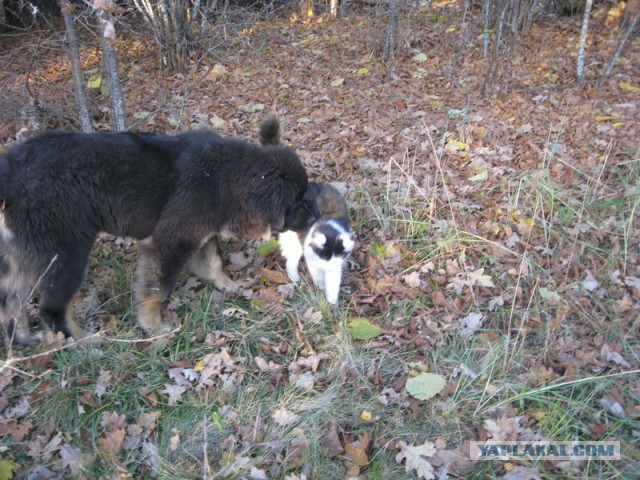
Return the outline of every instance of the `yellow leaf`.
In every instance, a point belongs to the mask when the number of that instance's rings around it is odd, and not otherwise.
[[[193,367],[193,369],[195,372],[199,372],[203,370],[204,368],[204,362],[205,361],[201,360]]]
[[[530,414],[533,418],[539,422],[544,418],[546,414],[545,411],[544,411],[540,409],[536,409],[532,411],[531,410]]]
[[[87,84],[87,88],[92,89],[99,89],[101,85],[102,81],[102,79],[100,75],[94,75],[88,80]]]
[[[456,31],[456,28],[454,27],[450,27],[445,30],[446,33],[451,33]]]
[[[635,86],[630,83],[626,82],[621,82],[620,81],[619,86],[622,90],[628,91],[634,93],[640,93],[640,87]]]
[[[450,139],[446,143],[446,147],[453,150],[458,151],[464,151],[468,149],[468,145],[466,143]]]
[[[21,465],[8,459],[2,459],[0,462],[0,480],[11,480],[14,476],[14,472],[19,469]]]
[[[471,182],[482,182],[488,179],[488,171],[486,168],[482,168],[477,174],[467,179]]]
[[[595,119],[596,122],[606,122],[616,120],[616,118],[612,116],[596,116]]]

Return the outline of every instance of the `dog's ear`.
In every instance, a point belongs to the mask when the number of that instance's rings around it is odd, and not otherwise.
[[[314,223],[320,218],[321,214],[318,208],[317,199],[321,189],[320,185],[314,182],[309,182],[306,191],[302,200],[296,203],[287,210],[285,221],[285,230],[292,230],[298,232],[303,232],[309,230]]]
[[[244,201],[245,207],[256,214],[263,221],[269,224],[272,230],[278,232],[285,228],[287,213],[296,203],[302,202],[303,193],[306,188],[306,173],[300,165],[300,171],[282,171],[276,166],[271,166],[268,170],[253,176]]]
[[[305,198],[301,201],[297,202],[286,211],[284,230],[292,230],[298,232],[303,232],[307,230],[318,220],[319,216],[317,209],[314,203],[309,203]]]

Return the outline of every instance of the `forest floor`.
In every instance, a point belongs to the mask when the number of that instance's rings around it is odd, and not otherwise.
[[[53,337],[36,349],[0,349],[0,478],[284,478],[293,479],[508,478],[636,478],[640,467],[640,225],[640,38],[631,43],[604,87],[595,85],[615,47],[618,31],[594,18],[587,48],[587,83],[573,85],[581,18],[544,18],[518,43],[497,80],[480,95],[487,70],[479,31],[461,48],[461,8],[431,6],[418,8],[401,21],[402,41],[394,75],[378,56],[386,19],[369,11],[339,19],[273,19],[219,32],[215,45],[182,75],[159,70],[153,42],[123,33],[117,44],[130,125],[136,130],[172,133],[205,126],[257,142],[259,121],[274,112],[283,125],[283,142],[296,149],[313,180],[335,183],[347,198],[358,243],[347,265],[339,310],[332,309],[307,279],[295,290],[286,284],[281,256],[255,244],[228,242],[224,254],[231,276],[255,281],[239,295],[226,295],[185,275],[167,307],[167,316],[181,327],[167,347],[157,349],[136,330],[130,287],[135,270],[136,241],[102,235],[96,243],[88,276],[76,303],[75,318],[100,332],[95,339],[68,345]],[[74,102],[69,68],[59,34],[42,32],[0,38],[0,142],[12,142],[25,123],[26,84],[43,112],[41,128],[73,128]],[[621,460],[555,459],[468,460],[468,441],[620,441]],[[81,44],[87,80],[99,70],[99,42],[88,36]],[[108,98],[91,89],[92,108],[98,128],[109,129]]]

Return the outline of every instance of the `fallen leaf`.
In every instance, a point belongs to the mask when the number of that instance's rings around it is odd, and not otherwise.
[[[402,280],[410,287],[413,288],[417,288],[421,286],[421,281],[419,272],[415,271],[407,275],[402,276]]]
[[[626,368],[631,368],[631,365],[617,352],[611,349],[610,344],[604,343],[601,348],[600,357],[605,361],[614,363],[622,366]]]
[[[9,480],[13,478],[15,473],[21,466],[21,465],[9,459],[0,459],[0,480]]]
[[[482,327],[482,322],[484,315],[480,313],[476,312],[471,312],[465,317],[459,320],[460,330],[460,334],[465,338],[471,338],[476,332],[476,331]]]
[[[358,440],[345,445],[345,456],[344,463],[347,470],[346,475],[352,477],[359,476],[361,468],[369,464],[368,456],[366,452],[370,443],[370,435],[366,432],[358,436]]]
[[[488,171],[486,168],[482,168],[477,174],[472,176],[468,178],[468,181],[476,183],[477,182],[482,182],[487,180],[489,175],[488,176]]]
[[[519,417],[510,417],[502,416],[496,420],[490,419],[485,419],[483,425],[492,439],[500,441],[515,441],[517,438],[517,434],[521,431],[521,427],[519,423],[521,418]]]
[[[640,93],[640,87],[632,85],[631,83],[623,81],[622,80],[619,84],[620,89],[634,93]]]
[[[370,322],[365,318],[361,317],[357,317],[352,319],[350,323],[350,333],[354,339],[363,340],[368,340],[377,337],[381,332],[381,328],[375,325]]]
[[[405,387],[408,393],[415,398],[422,400],[427,400],[431,398],[442,391],[446,385],[445,379],[440,375],[432,373],[423,373],[406,381]]]
[[[168,396],[168,405],[176,405],[181,399],[182,395],[187,389],[186,387],[178,385],[165,384],[165,389],[160,391],[159,393],[164,394]]]
[[[278,250],[280,245],[277,239],[272,239],[263,243],[256,248],[256,253],[261,256],[266,257]]]
[[[445,148],[455,151],[465,151],[468,149],[468,145],[466,143],[458,141],[451,139],[450,139],[445,143]]]
[[[280,271],[273,270],[263,269],[261,273],[263,279],[266,283],[271,284],[280,285],[287,284],[291,283],[291,282],[287,275]]]
[[[267,362],[264,358],[260,357],[255,357],[254,359],[260,370],[262,372],[273,374],[280,370],[281,366],[276,363],[272,361]]]
[[[103,458],[108,459],[112,459],[116,457],[120,451],[125,437],[125,429],[122,428],[111,431],[105,432],[105,434],[97,440],[97,444],[98,454]]]
[[[292,433],[294,434],[294,438],[287,446],[285,456],[285,462],[288,469],[292,470],[297,468],[306,463],[308,443],[303,430],[299,428],[295,428]]]
[[[338,456],[344,452],[338,433],[336,424],[333,421],[324,435],[321,440],[321,445],[324,453],[327,457],[332,458]]]
[[[467,273],[467,277],[469,281],[471,286],[479,285],[485,287],[492,288],[495,286],[490,276],[484,274],[484,268],[480,268],[480,269]]]
[[[401,450],[395,457],[396,462],[400,464],[405,460],[405,471],[409,473],[415,470],[417,477],[426,480],[435,480],[435,476],[433,467],[427,458],[432,458],[436,453],[435,445],[431,442],[427,441],[422,445],[412,446],[403,441],[399,441],[398,446]]]
[[[177,428],[173,428],[172,431],[173,434],[170,438],[169,444],[169,448],[171,452],[175,452],[178,448],[181,442],[180,436],[180,432]]]
[[[62,461],[63,468],[68,468],[72,475],[79,475],[83,471],[85,467],[91,460],[90,456],[83,456],[81,451],[68,444],[64,444],[60,449],[60,454]],[[2,477],[0,474],[0,480]]]
[[[594,291],[598,288],[599,284],[597,280],[589,270],[586,270],[586,278],[580,282],[581,287],[585,290],[589,292],[593,292]]]
[[[214,115],[209,119],[209,123],[216,129],[220,129],[224,128],[227,124],[225,120],[220,117],[216,115]]]
[[[414,54],[413,60],[414,60],[421,63],[427,61],[428,59],[427,55],[424,53],[421,52],[415,55]]]
[[[256,104],[251,104],[243,105],[239,108],[243,111],[249,113],[254,113],[258,112],[263,111],[265,107],[264,104],[258,103]]]
[[[431,299],[434,305],[434,306],[438,306],[446,308],[449,308],[449,303],[446,299],[445,295],[444,294],[441,290],[436,290],[431,293]]]
[[[559,303],[560,299],[560,295],[556,292],[548,289],[544,287],[540,287],[539,289],[538,287],[538,294],[539,292],[541,298],[546,301],[550,304],[553,305]]]
[[[273,420],[279,425],[284,427],[298,421],[299,417],[298,415],[294,413],[283,407],[282,407],[274,411],[272,415]]]

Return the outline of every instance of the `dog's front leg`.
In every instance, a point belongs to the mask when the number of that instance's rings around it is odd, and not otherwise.
[[[137,268],[134,292],[137,312],[138,325],[148,334],[153,334],[164,330],[168,330],[168,326],[164,325],[162,321],[161,311],[165,296],[162,291],[160,284],[161,269],[157,251],[151,239],[146,239],[139,243],[139,258]]]
[[[223,270],[223,263],[219,253],[218,237],[214,236],[207,240],[190,260],[188,266],[189,270],[195,275],[204,280],[211,281],[218,290],[225,291],[235,291],[239,289],[238,284],[231,279]]]

